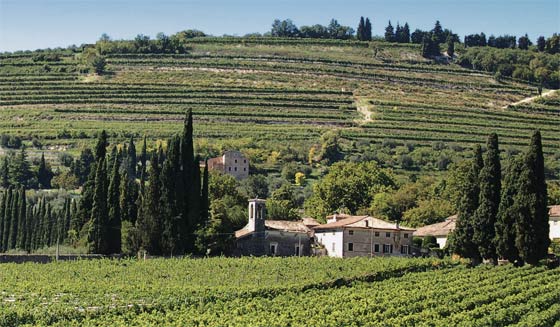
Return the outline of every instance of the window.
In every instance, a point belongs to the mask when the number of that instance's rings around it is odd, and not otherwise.
[[[375,237],[379,237],[380,235],[380,233],[379,232],[375,232]]]
[[[295,256],[300,256],[300,249],[299,245],[295,245]]]
[[[365,227],[369,227],[369,222],[367,219],[365,222]]]
[[[237,171],[237,167],[234,167],[234,171]]]
[[[349,232],[349,235],[354,235],[354,231],[353,230],[349,230],[348,234]]]
[[[409,234],[407,233],[405,233],[404,236],[404,238],[408,238]]]
[[[353,251],[353,243],[348,243],[348,251],[351,252]]]
[[[228,167],[228,170],[231,171],[231,167]]]
[[[374,251],[375,253],[379,253],[380,251],[380,245],[378,244],[374,244]]]
[[[401,254],[409,254],[409,246],[407,245],[402,245],[401,248]]]
[[[244,163],[247,163],[246,159],[245,161],[244,159]]]
[[[277,243],[270,243],[270,248],[269,248],[271,256],[272,255],[276,255],[277,251]]]
[[[383,247],[383,253],[392,253],[393,251],[393,246],[389,244],[384,244]]]
[[[237,159],[235,159],[235,163],[237,163]]]
[[[246,168],[242,169],[245,171],[246,171]]]
[[[390,238],[391,237],[391,233],[390,232],[386,232],[386,238]]]

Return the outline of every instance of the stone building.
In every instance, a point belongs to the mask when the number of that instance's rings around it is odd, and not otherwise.
[[[215,170],[231,175],[239,180],[247,178],[249,174],[249,160],[241,152],[237,151],[227,151],[221,156],[209,159],[208,160],[208,167],[210,171]],[[201,166],[205,165],[202,161]]]
[[[249,201],[249,217],[248,224],[243,228],[235,232],[236,242],[236,248],[234,253],[237,255],[246,255],[261,256],[265,255],[274,256],[307,256],[311,255],[312,227],[319,224],[313,219],[308,218],[298,221],[276,220],[266,220],[266,209],[265,205],[266,201],[261,199],[253,199]]]
[[[417,237],[434,236],[440,248],[444,248],[447,242],[448,235],[455,229],[456,225],[457,215],[454,215],[447,218],[442,222],[424,226],[419,228],[414,232],[414,236]]]
[[[549,206],[549,224],[550,228],[549,233],[551,241],[552,240],[560,240],[560,205]]]
[[[354,216],[348,215],[336,214],[327,217],[327,223],[313,228],[315,241],[318,244],[322,245],[328,256],[335,257],[349,257],[366,256],[370,257],[381,256],[406,256],[411,254],[412,240],[412,236],[414,229],[402,227],[397,224],[389,222],[369,216]]]

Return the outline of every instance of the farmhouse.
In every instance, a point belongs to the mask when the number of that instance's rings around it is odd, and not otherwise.
[[[243,228],[235,232],[236,244],[235,255],[249,255],[260,256],[264,255],[277,256],[307,256],[311,255],[311,247],[313,231],[311,228],[320,224],[316,220],[308,218],[299,221],[277,220],[266,220],[266,209],[265,205],[266,201],[261,199],[253,199],[249,201],[249,217],[248,224]]]
[[[226,151],[223,155],[215,158],[208,159],[208,167],[210,171],[214,170],[219,171],[223,173],[231,175],[239,180],[247,178],[249,174],[249,161],[241,152],[237,151]],[[200,165],[204,165],[203,161]]]
[[[389,222],[369,216],[355,216],[338,214],[327,217],[327,223],[313,228],[315,235],[315,239],[316,243],[322,245],[328,256],[335,257],[380,256],[403,256],[411,254],[412,238],[414,229],[402,227],[397,224]]]
[[[437,242],[442,249],[445,246],[449,233],[453,231],[456,225],[457,215],[450,216],[443,222],[424,226],[418,229],[413,235],[417,237],[424,237],[430,235],[436,237]],[[549,236],[551,240],[560,239],[560,205],[549,206],[549,225],[550,227]]]
[[[424,237],[430,235],[435,237],[438,244],[440,248],[444,248],[447,242],[447,238],[449,234],[454,230],[456,225],[457,215],[453,215],[445,219],[445,221],[438,223],[424,226],[419,228],[414,232],[414,236],[419,237]]]

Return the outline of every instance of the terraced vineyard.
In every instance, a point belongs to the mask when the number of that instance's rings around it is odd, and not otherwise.
[[[467,268],[456,263],[431,259],[383,258],[358,258],[343,260],[328,258],[263,258],[161,259],[145,261],[111,260],[68,262],[45,264],[3,264],[0,278],[0,326],[65,326],[69,325],[92,326],[375,326],[557,326],[560,319],[560,270],[532,267],[515,268],[511,266]]]
[[[509,104],[533,95],[537,91],[534,86],[509,80],[498,82],[490,75],[453,65],[437,65],[420,57],[418,46],[348,41],[218,38],[192,39],[188,54],[115,54],[107,56],[109,73],[102,77],[79,75],[75,54],[66,55],[56,62],[34,61],[33,54],[2,55],[0,70],[0,133],[18,134],[29,140],[35,136],[48,139],[47,143],[73,146],[92,142],[95,132],[102,128],[109,130],[112,137],[120,140],[132,135],[140,136],[145,134],[154,139],[166,138],[176,130],[186,108],[193,108],[197,121],[195,131],[199,138],[217,140],[245,139],[245,143],[260,142],[262,147],[271,147],[279,139],[306,146],[318,142],[320,135],[331,129],[338,129],[343,137],[353,140],[367,140],[378,143],[388,139],[400,143],[429,146],[438,141],[460,145],[484,142],[487,134],[495,130],[506,147],[526,146],[532,129],[541,128],[546,153],[557,152],[560,145],[560,120],[557,95],[539,101],[509,108]]]

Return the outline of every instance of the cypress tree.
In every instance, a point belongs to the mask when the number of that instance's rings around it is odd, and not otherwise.
[[[359,24],[357,30],[357,35],[356,33],[357,39],[362,41],[366,40],[365,35],[365,25],[364,18],[363,15],[360,19]]]
[[[195,244],[189,238],[194,231],[192,218],[194,209],[192,201],[195,198],[194,193],[195,186],[193,185],[194,179],[194,174],[193,165],[194,159],[193,136],[193,123],[192,110],[188,108],[181,142],[182,183],[177,190],[178,202],[183,202],[184,204],[182,208],[183,212],[182,216],[184,221],[185,231],[181,234],[183,238],[182,243],[185,244]],[[187,246],[187,250],[192,250],[192,246]]]
[[[144,188],[144,184],[146,180],[147,176],[146,175],[147,169],[146,165],[147,159],[147,141],[146,136],[144,136],[143,141],[141,152],[140,160],[141,164],[141,171],[140,175],[141,181],[141,185],[142,189]]]
[[[449,57],[453,57],[454,55],[454,42],[452,37],[450,35],[447,39],[447,54]]]
[[[18,231],[19,223],[19,212],[20,192],[16,189],[14,189],[13,194],[11,205],[11,219],[7,249],[15,249],[16,247]]]
[[[2,237],[3,237],[2,244],[2,251],[4,252],[9,249],[8,242],[9,235],[11,226],[12,216],[12,202],[13,190],[11,186],[7,192],[5,201],[4,219],[4,223]]]
[[[69,232],[72,219],[71,208],[71,199],[69,198],[65,199],[64,214],[64,222],[63,239],[66,239],[68,235],[68,231]]]
[[[531,143],[529,149],[524,158],[523,169],[519,178],[519,188],[517,193],[514,198],[515,206],[518,213],[517,218],[516,241],[516,245],[522,259],[526,262],[533,265],[546,256],[550,242],[547,201],[547,188],[545,179],[544,164],[541,136],[539,131],[535,131],[531,139]]]
[[[511,157],[505,173],[495,228],[495,244],[498,255],[512,263],[519,262],[520,258],[515,244],[516,232],[516,219],[517,213],[514,202],[514,197],[519,188],[518,181],[524,164],[521,160]]]
[[[179,137],[175,136],[168,142],[167,157],[163,165],[161,174],[162,186],[162,202],[164,206],[164,214],[162,242],[165,254],[181,253],[185,251],[181,240],[181,234],[185,232],[184,219],[182,219],[182,208],[179,207],[179,199],[177,198],[178,182],[182,180],[177,178],[181,172],[181,141]]]
[[[4,251],[3,250],[3,241],[4,227],[4,223],[5,219],[4,216],[5,208],[6,202],[5,204],[6,198],[6,191],[1,191],[0,194],[1,195],[0,202],[0,252]]]
[[[34,222],[33,207],[29,204],[26,210],[26,227],[27,225],[26,234],[24,249],[29,253],[32,251],[32,240],[34,228]]]
[[[53,234],[54,220],[52,214],[52,209],[49,203],[46,203],[46,200],[43,198],[45,209],[43,219],[43,224],[45,227],[43,231],[44,233],[43,238],[43,242],[41,243],[41,247],[47,247],[53,244]]]
[[[19,222],[18,227],[16,241],[16,248],[25,249],[27,233],[27,207],[25,189],[23,186],[20,191],[18,207],[18,218]]]
[[[9,166],[8,156],[4,156],[3,160],[2,169],[0,177],[0,183],[3,188],[7,188],[10,186],[9,173]]]
[[[367,41],[371,41],[372,39],[372,28],[371,23],[369,19],[370,18],[366,18],[364,32],[365,40]]]
[[[473,239],[477,246],[482,258],[492,261],[492,263],[497,264],[497,257],[496,248],[494,243],[496,218],[498,211],[500,201],[501,187],[501,167],[499,153],[498,136],[494,132],[488,137],[487,146],[487,150],[484,161],[484,166],[481,170],[479,176],[479,186],[480,190],[479,197],[479,205],[473,217],[473,226],[474,228]]]
[[[132,179],[136,179],[136,172],[137,158],[133,135],[132,137],[131,135],[130,140],[127,149],[127,170],[128,178]]]
[[[209,197],[209,180],[208,163],[206,159],[203,173],[201,193],[200,202],[201,203],[200,208],[201,208],[200,215],[200,225],[197,232],[197,247],[200,253],[204,254],[204,250],[208,247],[207,241],[205,238],[206,231],[208,230],[210,223],[210,219],[209,212],[210,208]]]
[[[162,253],[161,248],[161,242],[162,224],[161,219],[162,215],[161,196],[161,186],[159,162],[158,154],[154,153],[150,161],[150,172],[148,181],[145,192],[142,196],[142,209],[137,221],[137,226],[139,233],[141,246],[147,251],[152,254],[157,255]]]
[[[45,189],[49,189],[51,188],[51,184],[52,174],[45,161],[44,154],[45,153],[42,153],[38,170],[37,175],[39,186],[39,188]]]
[[[108,138],[107,134],[105,130],[102,130],[98,137],[97,143],[95,147],[95,161],[98,162],[102,159],[105,159],[106,155],[106,149],[108,145]]]
[[[401,42],[404,43],[410,43],[410,29],[408,23],[405,23],[405,24],[402,30],[402,38]]]
[[[385,30],[385,40],[388,42],[395,42],[395,36],[394,29],[390,21],[389,21],[388,25]]]
[[[97,162],[96,166],[95,188],[93,196],[93,204],[91,214],[90,224],[88,232],[88,252],[93,253],[106,254],[108,250],[107,235],[108,210],[107,205],[107,183],[106,160],[103,158]]]
[[[473,160],[465,181],[461,188],[461,197],[458,206],[458,215],[453,240],[453,251],[463,257],[471,259],[472,265],[478,265],[481,261],[481,257],[477,246],[473,241],[474,228],[473,227],[473,217],[479,205],[479,174],[483,165],[482,160],[482,152],[480,146],[476,146]]]
[[[121,221],[120,198],[119,190],[121,183],[120,178],[118,157],[114,157],[113,166],[110,183],[109,183],[107,200],[108,208],[107,240],[108,246],[107,253],[121,253]]]
[[[79,233],[83,225],[79,214],[79,209],[77,205],[77,200],[72,200],[71,203],[71,219],[70,223],[69,230],[73,230],[77,233]]]

